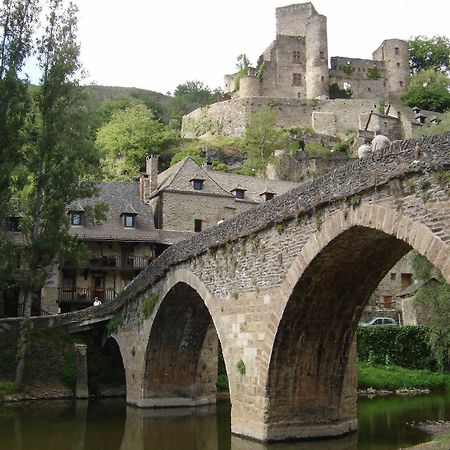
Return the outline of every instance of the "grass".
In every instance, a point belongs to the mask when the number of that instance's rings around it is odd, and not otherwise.
[[[359,363],[358,368],[358,387],[361,389],[372,388],[378,390],[394,390],[406,388],[407,389],[425,389],[436,390],[443,389],[447,386],[450,386],[450,375],[437,372],[433,372],[426,370],[408,369],[392,365],[371,365],[364,363]]]

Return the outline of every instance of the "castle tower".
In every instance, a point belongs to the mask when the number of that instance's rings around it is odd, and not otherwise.
[[[305,40],[306,54],[306,68],[305,72],[306,92],[306,97],[310,99],[321,97],[328,98],[329,92],[328,48],[327,45],[327,20],[324,15],[316,14],[312,14],[308,19],[306,26]]]
[[[308,19],[311,15],[318,14],[312,3],[307,3],[295,4],[283,7],[276,8],[276,35],[293,36],[305,36],[306,32],[306,27]]]
[[[409,64],[409,55],[408,44],[406,41],[397,39],[390,39],[384,41],[378,49],[373,52],[373,59],[383,61],[385,62],[387,88],[389,100],[391,102],[398,100],[401,94],[408,84],[410,75]]]
[[[260,96],[260,79],[255,75],[247,75],[249,76],[244,76],[240,78],[239,98],[243,98],[254,97]]]

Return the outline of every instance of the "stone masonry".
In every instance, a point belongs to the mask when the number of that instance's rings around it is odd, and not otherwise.
[[[211,335],[216,333],[221,344],[230,384],[232,433],[263,441],[341,435],[357,429],[355,331],[363,309],[374,289],[392,266],[412,248],[425,255],[450,283],[450,203],[448,180],[450,155],[450,134],[415,141],[399,142],[382,152],[347,165],[223,222],[169,248],[145,270],[114,301],[100,307],[60,316],[56,320],[76,325],[111,319],[111,335],[119,345],[126,373],[127,402],[140,407],[198,405],[215,401],[212,367],[207,361],[216,352]]]

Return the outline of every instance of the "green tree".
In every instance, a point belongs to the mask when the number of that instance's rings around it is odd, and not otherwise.
[[[249,118],[244,137],[244,147],[249,160],[245,166],[251,165],[257,173],[263,173],[267,164],[275,149],[285,147],[287,144],[286,136],[281,129],[275,127],[277,116],[273,108],[267,106],[252,114]]]
[[[450,64],[450,41],[447,37],[438,35],[431,38],[427,38],[423,36],[416,36],[408,41],[410,57],[410,69],[412,74],[416,74],[420,71],[430,69],[441,72],[445,74],[449,74]]]
[[[241,54],[237,56],[236,67],[238,70],[234,81],[235,85],[235,91],[239,90],[240,86],[240,80],[243,76],[247,76],[249,73],[250,65],[251,67],[250,61],[246,54]]]
[[[77,23],[77,9],[71,2],[66,8],[63,0],[49,0],[45,30],[38,43],[37,56],[42,75],[41,82],[34,95],[32,109],[28,117],[24,131],[28,140],[23,149],[23,163],[14,170],[14,199],[22,217],[20,225],[25,241],[20,245],[21,255],[20,266],[16,273],[16,281],[25,294],[24,317],[30,317],[32,302],[47,281],[49,271],[59,254],[72,246],[73,240],[68,233],[67,206],[76,199],[91,195],[94,191],[93,174],[97,171],[98,161],[90,137],[85,105],[79,82],[81,67],[79,60],[79,46],[76,41]],[[18,357],[16,383],[19,387],[22,381],[24,357],[27,346],[27,320],[22,328]]]
[[[18,160],[19,150],[23,142],[23,136],[20,132],[29,106],[28,84],[20,76],[25,60],[29,55],[32,49],[32,37],[37,15],[39,11],[37,0],[2,0],[0,7],[0,219],[7,209],[9,198],[9,187],[11,180],[10,176]]]
[[[417,106],[421,108],[439,112],[444,112],[450,108],[450,78],[444,74],[431,69],[427,69],[419,72],[412,76],[408,87],[401,96],[401,101],[404,105],[412,107]]]
[[[145,157],[151,154],[159,154],[179,141],[179,137],[177,132],[157,120],[151,110],[140,104],[136,104],[124,110],[119,110],[112,114],[111,120],[99,129],[96,136],[96,147],[102,152],[102,163],[107,179],[118,180],[125,179],[135,176],[145,168]]]
[[[178,85],[170,102],[170,122],[173,127],[179,129],[181,128],[181,122],[183,115],[187,114],[200,107],[211,104],[219,100],[224,95],[220,87],[213,90],[199,81],[188,81]]]
[[[446,283],[441,274],[425,257],[417,253],[414,258],[413,263],[413,274],[416,279],[423,283],[414,295],[414,302],[415,308],[419,311],[424,324],[430,327],[429,342],[441,369],[446,370],[450,370],[450,285]]]

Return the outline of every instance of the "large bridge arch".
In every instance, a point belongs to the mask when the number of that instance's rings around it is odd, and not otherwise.
[[[322,224],[320,230],[310,237],[292,264],[280,289],[286,301],[277,323],[267,376],[266,440],[279,439],[339,435],[356,429],[356,373],[354,337],[360,315],[372,292],[390,268],[409,250],[414,249],[428,258],[450,282],[449,262],[450,258],[450,248],[426,226],[388,207],[369,204],[364,204],[356,208],[346,211],[338,211]]]

